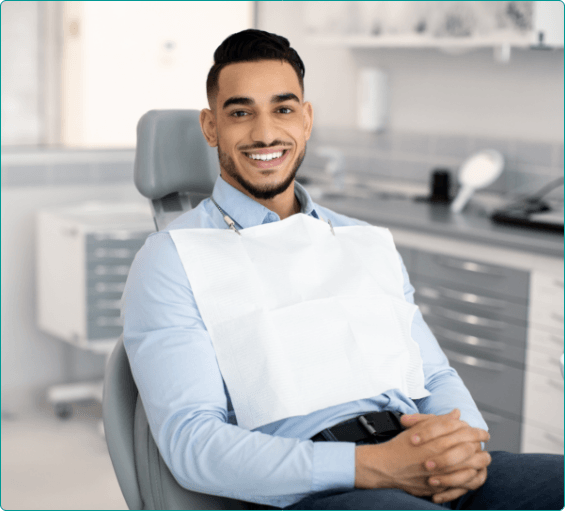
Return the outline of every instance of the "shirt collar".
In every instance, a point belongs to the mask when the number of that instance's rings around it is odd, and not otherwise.
[[[213,191],[212,196],[225,213],[238,224],[242,228],[247,228],[280,219],[278,215],[243,193],[218,176]],[[299,183],[295,181],[295,193],[301,205],[301,213],[320,218],[315,209],[315,205],[305,188]]]

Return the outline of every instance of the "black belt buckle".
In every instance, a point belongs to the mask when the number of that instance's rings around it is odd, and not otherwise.
[[[356,418],[361,425],[376,441],[381,442],[387,441],[397,435],[401,431],[405,429],[400,422],[401,413],[396,413],[388,411],[362,415]]]

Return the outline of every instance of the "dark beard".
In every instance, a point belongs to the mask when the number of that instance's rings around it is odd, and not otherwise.
[[[284,181],[278,184],[269,186],[257,187],[243,178],[239,173],[232,158],[227,153],[223,152],[218,143],[218,155],[221,168],[231,177],[237,181],[247,192],[257,199],[266,200],[271,199],[287,190],[295,178],[305,156],[306,150],[306,146],[297,159],[292,170]]]

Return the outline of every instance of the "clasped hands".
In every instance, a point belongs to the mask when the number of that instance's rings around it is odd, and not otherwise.
[[[431,497],[434,503],[443,503],[456,499],[471,490],[477,489],[484,484],[491,458],[488,452],[482,450],[481,443],[490,440],[490,435],[485,430],[470,427],[466,422],[460,420],[460,411],[456,409],[448,414],[438,416],[426,414],[402,415],[401,422],[407,429],[389,441],[381,444],[360,446],[356,447],[356,469],[355,486],[359,488],[399,488],[415,496]]]

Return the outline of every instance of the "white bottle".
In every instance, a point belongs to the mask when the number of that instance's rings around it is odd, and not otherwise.
[[[374,132],[383,131],[386,126],[388,115],[388,77],[382,70],[375,68],[361,68],[358,77],[357,125],[360,130]]]

